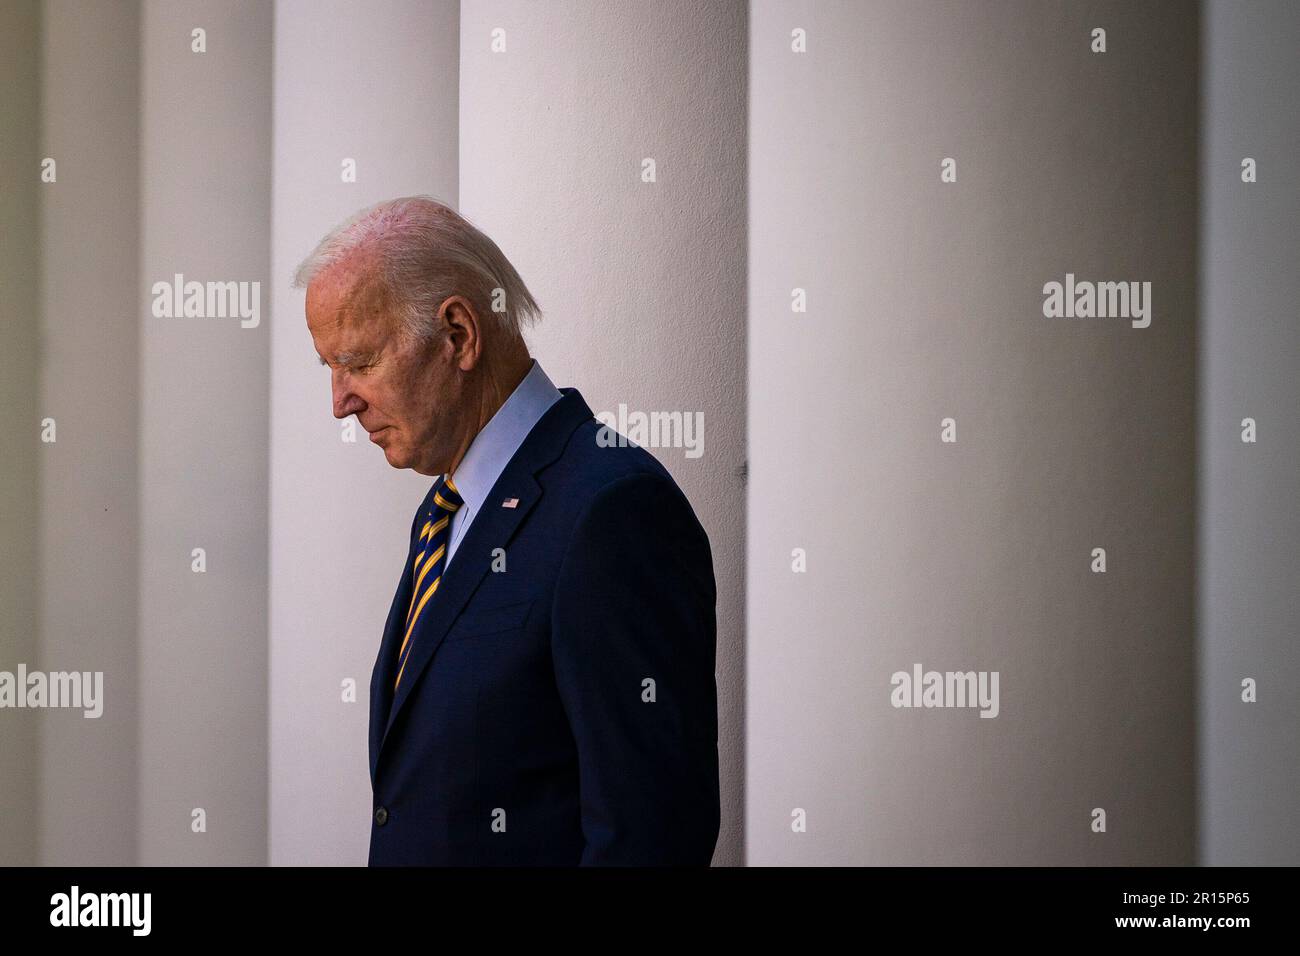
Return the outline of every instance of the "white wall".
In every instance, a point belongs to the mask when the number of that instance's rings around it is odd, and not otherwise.
[[[448,0],[393,0],[368,4],[283,0],[275,6],[274,159],[274,219],[268,300],[272,303],[270,427],[270,862],[275,865],[366,864],[371,806],[367,744],[369,680],[404,558],[411,519],[429,485],[422,476],[393,470],[351,417],[357,440],[347,444],[331,411],[329,371],[320,366],[305,323],[304,292],[290,288],[294,269],[329,229],[365,205],[394,196],[428,193],[455,205],[457,176],[457,4]],[[356,183],[341,182],[342,160],[356,160]],[[343,700],[343,682],[355,681],[355,703]]]
[[[652,4],[506,0],[461,5],[461,212],[495,239],[516,265],[545,314],[529,344],[556,385],[577,387],[596,413],[619,410],[701,412],[704,422],[702,455],[688,459],[684,448],[652,448],[685,491],[710,538],[718,590],[718,687],[722,824],[714,865],[742,863],[742,781],[744,752],[743,615],[745,408],[745,4],[738,2],[701,4],[672,0]],[[643,158],[656,160],[656,183],[641,182]],[[493,30],[505,30],[506,52],[492,53]]]
[[[1196,16],[1192,5],[925,2],[793,3],[753,2],[750,29],[748,686],[746,809],[749,864],[1190,864],[1194,809],[1192,633],[1195,261]],[[1154,321],[1141,331],[1120,320],[1045,320],[1041,286],[1069,271],[1085,278],[1153,281]],[[891,676],[919,662],[929,671],[999,671],[1000,715],[988,720],[971,710],[893,708]],[[1090,28],[1109,29],[1109,53],[1089,52]],[[1107,548],[1108,573],[1089,573],[1090,550]],[[957,183],[940,183],[942,158],[957,159]],[[940,443],[940,421],[956,419],[957,443]],[[808,53],[791,53],[792,29],[807,30]],[[1089,831],[1095,807],[1108,811],[1107,833]],[[792,313],[792,289],[807,290],[808,312]],[[794,548],[806,549],[807,573],[792,572]],[[793,831],[796,810],[806,812],[807,832]]]

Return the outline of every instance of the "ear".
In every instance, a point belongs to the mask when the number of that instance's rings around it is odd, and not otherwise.
[[[455,295],[447,298],[441,305],[438,313],[444,324],[451,347],[453,359],[461,370],[467,372],[473,370],[480,361],[483,344],[483,328],[476,310],[464,296]]]

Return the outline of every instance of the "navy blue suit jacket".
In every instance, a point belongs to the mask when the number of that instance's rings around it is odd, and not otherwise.
[[[577,389],[565,388],[516,451],[464,535],[437,591],[422,615],[398,693],[393,697],[394,664],[411,591],[409,569],[428,495],[418,511],[371,682],[369,751],[373,799],[369,861],[370,865],[709,865],[720,825],[715,667],[716,591],[709,541],[687,500],[663,466],[642,447],[600,447],[600,425]]]

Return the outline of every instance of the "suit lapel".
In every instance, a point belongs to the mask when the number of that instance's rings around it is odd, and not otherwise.
[[[544,494],[534,475],[558,458],[576,426],[593,418],[591,410],[576,388],[562,388],[562,398],[554,403],[536,424],[500,475],[458,546],[438,588],[417,625],[400,688],[393,700],[391,669],[406,601],[410,598],[410,580],[404,580],[395,596],[375,672],[383,686],[372,687],[371,740],[371,764],[372,782],[388,733],[440,644],[490,568],[494,548],[506,548]],[[502,508],[503,500],[517,497],[518,503],[514,508]]]
[[[521,500],[516,509],[490,508],[491,497],[471,524],[457,548],[454,558],[443,574],[437,591],[424,609],[412,636],[401,684],[390,710],[385,736],[450,627],[489,569],[492,548],[505,548],[541,494],[540,489],[530,476],[516,478],[507,488],[508,494]]]

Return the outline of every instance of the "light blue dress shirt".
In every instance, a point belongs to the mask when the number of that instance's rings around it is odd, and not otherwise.
[[[444,574],[451,561],[460,541],[476,516],[486,504],[486,497],[504,469],[541,417],[562,395],[534,358],[528,372],[508,398],[476,436],[451,477],[463,500],[463,505],[451,516],[447,553],[444,560]]]

